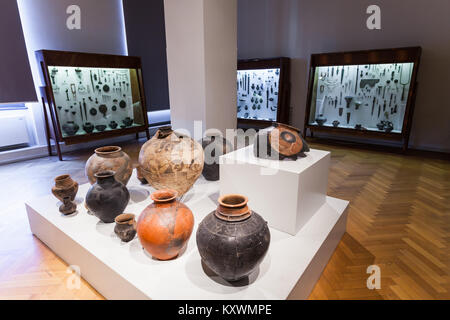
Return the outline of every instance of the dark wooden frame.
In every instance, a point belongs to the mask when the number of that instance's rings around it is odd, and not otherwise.
[[[97,54],[65,51],[45,50],[40,50],[35,52],[40,70],[41,80],[46,85],[40,88],[41,98],[43,106],[49,155],[52,156],[50,141],[52,138],[55,142],[57,151],[60,161],[63,157],[58,143],[63,142],[67,145],[80,143],[102,139],[130,134],[136,134],[137,139],[139,132],[146,132],[147,139],[150,139],[149,127],[142,73],[141,59],[138,57],[102,54]],[[136,69],[137,73],[142,112],[144,120],[144,125],[135,127],[123,128],[115,130],[101,132],[89,133],[82,135],[63,137],[56,110],[56,106],[48,66],[58,66],[104,68],[117,68]]]
[[[305,137],[309,128],[312,137],[314,131],[321,132],[327,132],[337,136],[359,136],[357,137],[402,141],[403,152],[407,150],[408,146],[412,120],[418,84],[417,77],[421,53],[421,47],[406,47],[402,48],[368,50],[360,51],[332,53],[312,54],[310,64],[307,103],[305,115],[304,130]],[[387,63],[405,63],[410,62],[414,63],[407,100],[401,133],[391,132],[389,133],[382,131],[360,130],[348,128],[318,126],[309,124],[311,108],[311,101],[313,93],[315,70],[317,66],[330,66],[376,64]]]
[[[290,58],[284,57],[275,57],[277,58],[261,59],[254,59],[238,60],[237,69],[240,70],[259,69],[280,68],[279,85],[278,95],[277,116],[276,122],[287,124],[289,124],[290,104]],[[238,118],[238,125],[242,125],[250,127],[263,128],[270,126],[274,121],[250,119],[242,119]]]

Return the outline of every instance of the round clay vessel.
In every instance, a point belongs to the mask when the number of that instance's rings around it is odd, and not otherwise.
[[[289,158],[296,160],[298,156],[305,157],[304,152],[308,152],[309,148],[306,142],[301,135],[299,130],[297,128],[283,124],[274,122],[271,127],[258,132],[254,145],[253,150],[256,157],[273,159],[277,159],[281,160],[285,158]]]
[[[217,134],[208,134],[202,141],[202,145],[204,152],[204,165],[202,173],[206,180],[211,181],[215,181],[219,180],[219,157],[222,155],[232,151],[232,145],[225,139],[221,135],[216,133]]]
[[[270,232],[266,221],[259,215],[251,210],[247,205],[248,199],[241,195],[232,194],[220,197],[218,208],[205,217],[198,227],[196,238],[198,249],[203,262],[208,268],[227,281],[236,281],[246,277],[256,270],[266,254],[270,243]]]
[[[112,223],[118,215],[122,214],[126,207],[130,199],[130,195],[125,185],[115,179],[113,171],[103,171],[95,174],[97,182],[91,186],[86,195],[86,205],[89,211],[105,223]]]
[[[78,183],[71,178],[69,174],[66,174],[58,176],[54,179],[55,183],[55,185],[56,186],[52,187],[52,192],[54,196],[62,202],[63,202],[64,198],[69,197],[71,201],[74,201],[76,195],[78,190]]]
[[[136,234],[136,225],[135,214],[123,213],[116,217],[115,220],[116,224],[114,230],[115,233],[122,241],[127,242],[133,240]]]
[[[79,128],[78,124],[77,124],[73,121],[67,121],[62,127],[63,130],[67,135],[72,136],[76,134],[78,132]]]
[[[91,184],[95,183],[95,173],[110,170],[115,172],[115,179],[124,184],[125,185],[127,184],[132,174],[133,168],[132,163],[130,158],[120,147],[116,146],[106,146],[95,149],[95,153],[90,157],[86,163],[85,169],[85,173],[89,180]]]
[[[159,129],[152,138],[143,145],[140,151],[139,158],[139,163],[141,172],[150,185],[157,189],[175,189],[180,197],[187,192],[201,174],[204,163],[204,156],[202,146],[192,138],[175,133],[170,126],[166,126]]]
[[[137,233],[141,243],[145,250],[155,258],[161,260],[168,260],[176,257],[188,242],[194,226],[194,218],[190,209],[186,205],[176,200],[177,194],[176,190],[164,189],[152,193],[151,196],[154,202],[145,208],[140,215],[137,224]]]
[[[87,133],[92,133],[94,129],[94,125],[92,123],[88,122],[86,122],[83,126],[84,131]]]

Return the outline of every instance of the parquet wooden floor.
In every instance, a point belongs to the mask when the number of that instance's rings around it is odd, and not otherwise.
[[[347,231],[311,294],[309,299],[450,299],[450,161],[441,159],[374,151],[361,150],[340,146],[312,143],[312,147],[331,151],[332,161],[329,178],[328,195],[350,200]],[[2,208],[0,214],[0,299],[102,299],[104,298],[83,280],[79,289],[68,290],[66,283],[71,275],[67,271],[67,265],[50,251],[47,247],[31,234],[23,203],[27,199],[49,193],[54,176],[67,172],[82,184],[88,181],[84,176],[84,164],[91,152],[87,151],[66,155],[67,161],[59,162],[55,157],[38,159],[0,166],[0,191]],[[369,290],[366,285],[368,265],[379,265],[381,272],[381,289]],[[127,153],[135,160],[142,142],[122,145]]]

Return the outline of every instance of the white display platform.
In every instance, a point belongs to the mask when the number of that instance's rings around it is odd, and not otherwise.
[[[26,205],[31,231],[60,257],[70,265],[76,265],[80,267],[82,277],[107,299],[285,299],[289,297],[300,299],[307,298],[309,294],[345,231],[347,201],[327,197],[326,202],[295,237],[271,228],[271,243],[267,254],[259,269],[252,274],[247,281],[243,281],[233,284],[227,282],[203,268],[196,244],[195,235],[199,222],[210,212],[216,208],[219,186],[219,182],[208,182],[201,177],[182,200],[193,211],[195,218],[195,226],[186,250],[176,259],[169,261],[155,260],[143,250],[137,237],[129,243],[123,243],[113,232],[114,224],[104,224],[94,216],[87,214],[83,201],[89,185],[81,185],[77,196],[78,212],[70,216],[63,216],[58,212],[59,201],[51,195],[29,201]],[[145,206],[152,203],[148,196],[152,189],[147,186],[142,186],[133,174],[128,186],[132,198],[125,212],[139,214]]]
[[[313,149],[306,153],[306,157],[300,158],[295,161],[288,159],[282,161],[258,158],[253,155],[253,144],[222,156],[220,160],[220,194],[236,193],[248,196],[250,208],[263,216],[270,226],[284,232],[294,235],[302,228],[321,206],[326,202],[326,198],[330,160],[330,152]]]

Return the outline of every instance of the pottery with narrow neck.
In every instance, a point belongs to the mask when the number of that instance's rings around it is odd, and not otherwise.
[[[270,232],[266,221],[264,221],[260,215],[250,209],[247,204],[248,200],[245,196],[234,194],[219,197],[219,204],[216,210],[207,215],[199,225],[196,236],[197,246],[202,260],[207,267],[224,279],[231,282],[240,280],[248,276],[257,269],[260,263],[262,262],[270,244]]]
[[[168,260],[177,257],[181,251],[186,245],[191,235],[194,224],[194,217],[190,209],[184,204],[177,200],[177,191],[169,189],[162,189],[151,194],[152,203],[143,210],[139,217],[137,224],[137,233],[142,245],[147,252],[155,258],[161,260]]]
[[[92,213],[105,223],[112,223],[118,215],[123,213],[130,199],[130,195],[126,187],[120,182],[115,179],[115,175],[113,171],[105,171],[94,174],[97,182],[91,186],[86,195],[86,205],[90,212]]]

